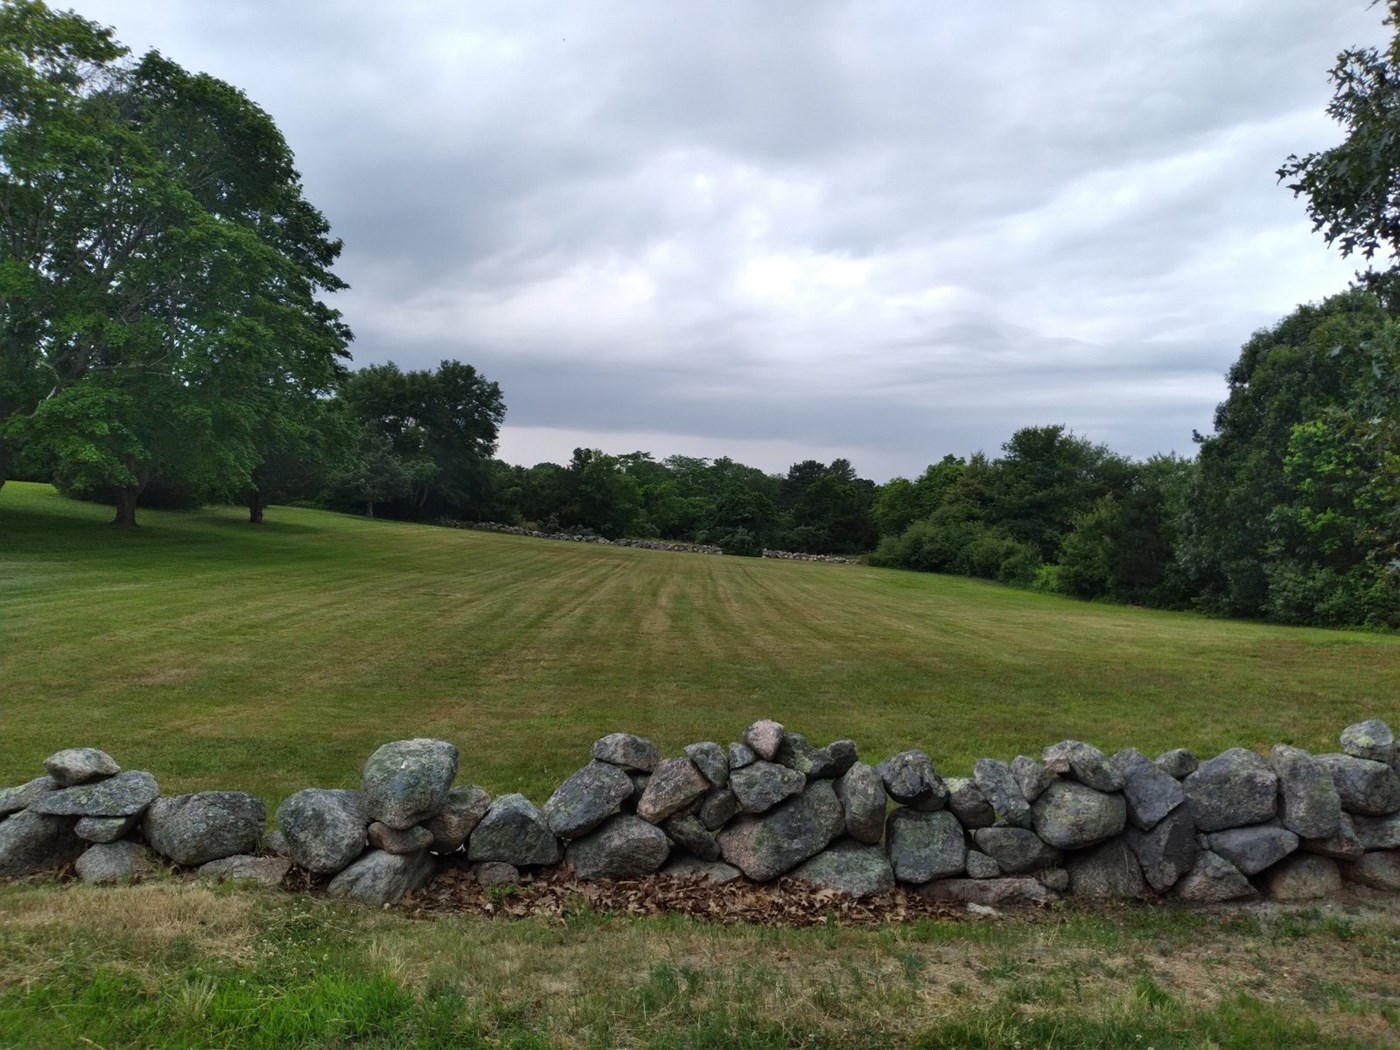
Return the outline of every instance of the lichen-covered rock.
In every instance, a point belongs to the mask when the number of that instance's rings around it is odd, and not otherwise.
[[[326,889],[329,897],[346,897],[374,907],[396,904],[405,894],[424,885],[434,875],[435,863],[431,855],[425,852],[405,855],[397,855],[377,850],[371,850],[335,877]]]
[[[1200,831],[1210,832],[1265,822],[1274,817],[1277,806],[1278,781],[1275,773],[1260,755],[1242,748],[1233,748],[1202,763],[1183,782],[1193,819]]]
[[[1207,848],[1228,861],[1246,875],[1254,875],[1276,863],[1296,850],[1300,841],[1296,834],[1276,824],[1267,824],[1225,830],[1207,835]]]
[[[55,870],[75,860],[90,844],[77,837],[73,829],[74,821],[71,817],[43,814],[28,808],[0,822],[0,877],[19,877],[43,871]]]
[[[1341,754],[1317,755],[1317,760],[1330,774],[1340,799],[1341,809],[1356,816],[1377,817],[1400,811],[1400,775],[1386,763]]]
[[[1050,846],[1031,830],[1006,826],[980,828],[971,832],[972,837],[978,848],[993,858],[1005,874],[1016,874],[1029,873],[1056,863],[1060,860],[1059,851]]]
[[[993,826],[997,821],[997,814],[971,777],[951,777],[944,780],[949,792],[947,807],[965,828],[972,829]]]
[[[462,846],[489,808],[491,800],[489,793],[477,785],[466,785],[450,789],[447,801],[441,810],[426,820],[422,824],[433,836],[432,850],[440,854],[456,851]]]
[[[666,821],[661,826],[666,835],[678,846],[702,860],[715,861],[719,859],[719,845],[714,833],[707,829],[696,815],[687,813],[673,816]]]
[[[859,759],[858,749],[854,741],[849,739],[841,739],[832,742],[819,749],[820,759],[816,771],[811,774],[813,778],[835,779],[842,776],[852,768]]]
[[[90,782],[112,776],[120,772],[120,767],[110,755],[96,748],[81,747],[61,750],[45,759],[44,764],[46,771],[54,780],[59,788],[65,788]]]
[[[738,868],[720,861],[707,862],[692,856],[673,855],[672,859],[661,869],[660,874],[680,878],[690,878],[698,876],[713,884],[727,884],[742,877],[742,873]]]
[[[1303,838],[1328,838],[1338,831],[1342,814],[1341,802],[1328,769],[1305,750],[1279,743],[1272,750],[1270,760],[1278,779],[1280,800],[1279,811],[1282,825]]]
[[[1123,783],[1121,773],[1101,750],[1085,742],[1074,740],[1066,740],[1044,749],[1042,760],[1047,770],[1057,775],[1069,777],[1098,791],[1110,792],[1120,790]]]
[[[653,873],[665,863],[670,851],[670,844],[665,833],[657,826],[639,817],[621,814],[610,819],[593,833],[570,843],[566,852],[566,860],[580,879],[611,879],[639,877]]]
[[[1183,748],[1176,748],[1158,755],[1154,761],[1162,770],[1178,780],[1182,780],[1198,769],[1199,762],[1192,752]]]
[[[128,840],[115,842],[94,844],[82,853],[75,862],[74,869],[79,878],[84,882],[92,884],[113,884],[130,882],[157,869],[157,863],[148,846]]]
[[[111,843],[124,837],[140,823],[141,815],[139,813],[121,817],[83,817],[78,819],[74,829],[79,838],[95,843]]]
[[[996,860],[990,856],[977,850],[968,850],[965,865],[966,874],[968,878],[979,879],[996,878],[1005,874]]]
[[[147,807],[142,825],[144,837],[154,850],[180,866],[197,866],[209,861],[239,854],[252,853],[258,845],[266,819],[266,807],[260,798],[245,792],[229,791],[206,791],[178,796],[157,798]]]
[[[985,906],[999,906],[1021,904],[1044,904],[1058,899],[1059,894],[1036,879],[1022,876],[988,879],[952,878],[933,881],[917,887],[915,893],[934,900],[954,901]]]
[[[1078,849],[1097,844],[1121,832],[1126,824],[1126,804],[1122,795],[1102,792],[1076,781],[1059,779],[1048,788],[1032,806],[1033,827],[1036,834],[1048,844],[1060,849]]]
[[[620,812],[622,805],[632,794],[633,784],[627,773],[617,765],[598,760],[594,760],[571,775],[554,791],[542,809],[553,833],[565,839],[578,838],[591,832],[612,816]]]
[[[1334,898],[1342,892],[1342,880],[1337,861],[1318,855],[1299,853],[1285,859],[1264,874],[1265,895],[1274,902],[1287,903]]]
[[[795,869],[790,877],[811,884],[836,890],[857,898],[888,892],[894,888],[895,881],[890,861],[879,847],[861,843],[851,839],[841,839]]]
[[[1175,893],[1179,898],[1200,903],[1216,903],[1255,897],[1257,893],[1246,877],[1228,861],[1209,850],[1202,850],[1192,870],[1176,884]]]
[[[21,785],[12,787],[0,788],[0,818],[28,808],[45,795],[49,794],[58,789],[56,781],[47,774]]]
[[[1307,852],[1339,860],[1353,860],[1361,856],[1365,849],[1357,835],[1352,816],[1342,812],[1337,830],[1333,835],[1323,838],[1303,839],[1299,847]]]
[[[633,734],[612,733],[594,742],[591,753],[592,758],[631,770],[650,773],[662,759],[659,748],[649,740]]]
[[[981,794],[992,808],[999,823],[1026,828],[1032,826],[1031,807],[1010,768],[1005,762],[993,759],[980,759],[974,764],[973,780]]]
[[[494,800],[487,812],[471,834],[467,844],[468,860],[475,862],[503,862],[518,867],[558,864],[564,852],[540,809],[521,794],[507,794]]]
[[[381,822],[376,821],[370,823],[367,830],[367,837],[371,847],[394,855],[407,855],[427,851],[433,844],[433,835],[426,828],[420,825],[406,830],[394,829]]]
[[[765,881],[778,877],[819,852],[844,831],[845,823],[844,812],[830,781],[815,781],[802,794],[779,805],[763,815],[741,815],[719,833],[722,859],[740,868],[752,880]]]
[[[722,788],[727,785],[729,773],[728,756],[718,743],[707,741],[687,745],[684,749],[686,756],[692,761],[714,788]]]
[[[1365,851],[1400,849],[1400,814],[1393,814],[1386,817],[1354,817],[1352,823],[1357,841]]]
[[[728,745],[727,754],[729,767],[731,772],[744,767],[756,761],[758,757],[750,747],[742,743],[732,742]]]
[[[807,778],[817,778],[816,770],[825,768],[828,759],[800,733],[785,731],[781,741],[772,759],[774,763],[798,772]]]
[[[888,800],[882,779],[873,767],[863,762],[856,762],[834,783],[835,792],[843,808],[846,834],[856,841],[867,844],[878,844],[882,840]]]
[[[962,827],[951,813],[946,811],[927,813],[901,807],[890,814],[886,829],[886,846],[897,881],[917,884],[940,878],[950,878],[964,873],[967,850]]]
[[[1012,774],[1027,803],[1032,803],[1048,788],[1055,778],[1054,774],[1037,761],[1025,755],[1017,755],[1010,764]]]
[[[1341,865],[1341,871],[1345,879],[1374,889],[1393,892],[1400,891],[1400,850],[1389,850],[1385,851],[1368,852],[1353,863]]]
[[[746,729],[743,735],[743,742],[753,751],[757,758],[773,762],[781,745],[785,730],[782,724],[772,720],[764,719],[755,722]]]
[[[1075,854],[1068,858],[1066,866],[1069,873],[1072,893],[1076,898],[1091,899],[1129,899],[1141,896],[1146,891],[1146,883],[1135,854],[1121,836],[1092,849]]]
[[[369,820],[367,804],[362,793],[354,790],[307,788],[293,794],[281,803],[276,812],[277,823],[285,838],[289,856],[305,869],[318,874],[334,874],[346,868],[365,850]]]
[[[157,782],[150,773],[142,771],[126,771],[99,781],[61,789],[43,794],[29,807],[36,812],[54,815],[106,817],[119,817],[142,813],[159,794]]]
[[[1390,726],[1380,719],[1372,719],[1347,726],[1340,735],[1340,744],[1343,752],[1350,756],[1374,761],[1393,766],[1397,753],[1396,739]]]
[[[1136,855],[1146,881],[1156,891],[1165,892],[1194,869],[1200,853],[1200,847],[1196,828],[1186,807],[1179,807],[1147,832],[1134,828],[1129,829],[1125,839]]]
[[[248,855],[238,855],[208,862],[198,869],[197,874],[202,877],[240,881],[253,881],[269,888],[278,888],[289,872],[293,862],[289,857],[260,857]]]
[[[447,741],[423,738],[389,742],[378,748],[365,763],[361,784],[371,820],[377,820],[397,830],[405,830],[425,821],[445,806],[457,772],[459,756],[458,749]]]
[[[1135,748],[1127,748],[1116,753],[1111,761],[1123,780],[1122,791],[1126,802],[1128,819],[1141,830],[1149,830],[1185,800],[1185,793],[1180,783]]]
[[[705,796],[698,809],[697,816],[708,831],[717,831],[740,812],[739,801],[730,788],[713,790]]]
[[[737,800],[742,812],[753,814],[763,813],[784,800],[801,793],[807,783],[806,775],[796,770],[763,760],[759,760],[738,770],[732,771],[729,785]]]
[[[936,772],[928,755],[921,750],[911,749],[888,758],[875,767],[881,777],[888,795],[897,802],[923,812],[936,812],[946,805],[948,794],[946,784]]]
[[[637,805],[636,816],[646,821],[657,824],[694,803],[711,789],[710,783],[689,758],[674,758],[664,760],[657,765]]]

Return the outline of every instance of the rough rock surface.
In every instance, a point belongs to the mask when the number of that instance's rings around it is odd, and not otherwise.
[[[581,879],[632,878],[653,873],[665,863],[670,851],[670,844],[665,833],[657,826],[637,816],[621,815],[610,819],[595,832],[570,844],[565,859]]]
[[[1128,819],[1141,830],[1149,830],[1185,800],[1185,793],[1180,783],[1135,748],[1127,748],[1115,754],[1111,760],[1123,779],[1122,791],[1126,802]]]
[[[1279,744],[1271,750],[1271,764],[1278,777],[1280,800],[1280,817],[1282,825],[1304,838],[1327,838],[1337,833],[1342,816],[1341,801],[1328,769],[1307,752],[1295,747]]]
[[[407,855],[428,850],[433,844],[433,837],[431,832],[421,825],[404,830],[394,829],[381,822],[376,821],[370,823],[367,830],[367,837],[371,847],[396,855]]]
[[[1240,871],[1223,858],[1208,850],[1202,850],[1192,870],[1177,883],[1175,892],[1181,899],[1202,903],[1215,903],[1250,898],[1257,895],[1255,889]]]
[[[52,777],[45,775],[18,786],[0,788],[0,818],[30,807],[42,797],[57,789],[57,784]]]
[[[1278,787],[1277,776],[1261,756],[1244,748],[1233,748],[1203,763],[1183,781],[1193,819],[1200,831],[1210,832],[1265,822],[1275,816]]]
[[[1362,848],[1367,851],[1400,849],[1400,813],[1389,816],[1377,818],[1355,817],[1353,823],[1356,839]]]
[[[1265,891],[1270,900],[1283,903],[1325,899],[1338,896],[1342,889],[1342,880],[1337,861],[1323,856],[1301,853],[1287,858],[1268,871],[1264,877]]]
[[[715,861],[719,859],[719,845],[714,833],[705,827],[695,814],[683,813],[671,817],[661,826],[666,835],[678,846],[700,859],[707,861]]]
[[[1098,791],[1109,792],[1119,790],[1123,783],[1121,773],[1101,750],[1085,742],[1074,740],[1066,740],[1046,748],[1043,753],[1042,760],[1046,768],[1056,775],[1069,777]]]
[[[843,775],[851,769],[859,759],[858,749],[854,741],[849,739],[841,739],[832,742],[819,750],[825,758],[825,762],[813,776],[817,778],[827,778],[834,779]]]
[[[432,877],[436,866],[433,858],[425,852],[406,855],[396,855],[373,849],[337,875],[326,889],[329,897],[347,897],[376,908],[397,903],[405,894],[422,886]]]
[[[519,867],[557,864],[564,854],[540,809],[521,794],[507,794],[496,799],[470,836],[467,846],[468,859],[475,862],[496,861]]]
[[[1052,784],[1032,806],[1033,830],[1047,843],[1059,849],[1078,849],[1097,844],[1121,832],[1126,824],[1126,805],[1122,795],[1104,793],[1075,781],[1061,779]]]
[[[739,868],[751,879],[766,881],[785,873],[819,852],[844,831],[846,817],[830,781],[815,781],[802,795],[781,804],[765,814],[740,816],[720,832],[719,839],[723,859]]]
[[[157,782],[150,773],[142,771],[126,771],[100,781],[57,790],[42,795],[29,807],[36,812],[57,815],[116,817],[141,813],[160,794]]]
[[[742,743],[733,742],[728,745],[727,752],[729,767],[731,771],[742,768],[756,761],[758,757],[750,747]]]
[[[1300,847],[1304,851],[1339,860],[1354,860],[1362,855],[1365,849],[1356,832],[1353,818],[1348,814],[1342,812],[1337,832],[1325,838],[1303,840]]]
[[[1027,829],[1032,824],[1031,807],[1010,768],[1005,762],[993,759],[980,759],[974,764],[973,779],[978,789],[995,813],[998,822]]]
[[[521,882],[521,872],[513,865],[502,862],[482,862],[471,865],[472,875],[480,886],[487,888],[498,886],[517,885]]]
[[[664,760],[657,765],[637,805],[636,816],[651,823],[657,824],[694,803],[710,790],[711,784],[689,758],[673,758]]]
[[[78,838],[73,830],[74,821],[67,817],[43,814],[30,809],[16,814],[0,822],[0,877],[17,877],[60,868],[76,859],[90,844]]]
[[[971,777],[963,778],[946,778],[945,783],[949,791],[947,807],[965,828],[972,829],[993,826],[997,821],[997,813]]]
[[[122,817],[83,817],[78,819],[74,829],[79,838],[95,843],[110,843],[124,837],[140,823],[140,813]]]
[[[543,806],[543,812],[553,833],[567,839],[582,837],[595,829],[610,817],[620,812],[622,805],[632,794],[633,784],[627,773],[618,766],[604,761],[594,760],[571,775],[558,786]]]
[[[200,867],[197,872],[199,876],[240,881],[252,881],[271,888],[278,888],[292,867],[292,859],[285,857],[261,857],[246,855],[238,855],[208,862]]]
[[[1071,889],[1074,896],[1086,899],[1129,899],[1141,896],[1146,891],[1146,884],[1136,856],[1124,839],[1120,837],[1090,850],[1074,854],[1067,860]]]
[[[1393,766],[1397,755],[1396,739],[1390,726],[1380,719],[1372,719],[1350,725],[1343,730],[1340,736],[1340,744],[1343,752],[1348,755]]]
[[[970,878],[979,879],[996,878],[1005,874],[995,859],[988,855],[976,850],[969,850],[965,862],[966,875]]]
[[[235,855],[252,853],[257,848],[266,820],[266,807],[261,799],[248,793],[233,791],[208,791],[177,796],[156,798],[147,808],[141,827],[146,840],[155,851],[181,866],[197,866],[212,860]]]
[[[100,749],[83,747],[60,750],[44,760],[45,770],[54,780],[59,788],[65,788],[112,776],[120,772],[120,767],[110,755]]]
[[[863,762],[856,762],[834,784],[835,792],[844,810],[846,834],[857,841],[868,844],[877,844],[882,840],[887,806],[887,797],[882,779],[873,767]]]
[[[700,805],[697,814],[702,824],[710,831],[717,831],[740,812],[738,799],[730,788],[713,790],[705,796]]]
[[[879,847],[851,840],[842,838],[816,856],[802,864],[791,873],[791,878],[836,890],[856,897],[888,892],[894,888],[894,876],[889,859]]]
[[[447,801],[443,808],[422,823],[433,836],[432,850],[439,853],[448,853],[460,848],[488,810],[491,800],[489,793],[477,785],[466,785],[450,789]]]
[[[934,881],[918,887],[915,892],[930,899],[954,901],[990,906],[1052,902],[1060,895],[1036,879],[1028,877],[1006,877],[991,879],[952,878]]]
[[[75,872],[82,881],[94,884],[112,884],[128,882],[156,870],[157,863],[150,849],[145,845],[128,840],[116,842],[95,844],[82,853],[77,859],[74,865]]]
[[[1186,807],[1180,807],[1167,816],[1148,832],[1130,828],[1126,838],[1137,857],[1145,879],[1154,890],[1164,893],[1195,868],[1200,852],[1197,830]]]
[[[1060,853],[1042,840],[1032,831],[1022,828],[1003,826],[982,828],[972,832],[972,838],[978,848],[993,858],[1005,874],[1018,874],[1027,873],[1058,863]]]
[[[612,733],[595,742],[591,752],[592,758],[631,770],[650,773],[661,760],[661,753],[655,744],[646,738],[626,733]]]
[[[729,785],[737,800],[742,812],[756,814],[765,812],[780,802],[801,793],[807,782],[806,776],[799,771],[764,760],[760,760],[731,773]]]
[[[729,774],[729,762],[725,751],[718,743],[706,741],[687,745],[684,749],[685,754],[697,767],[714,788],[722,788],[727,785]]]
[[[895,876],[901,882],[922,883],[939,878],[947,878],[964,874],[967,851],[964,838],[964,830],[953,815],[946,811],[929,813],[903,808],[891,813],[887,822],[886,845]]]
[[[307,788],[290,796],[281,803],[276,812],[277,823],[285,838],[289,855],[301,866],[314,873],[333,874],[344,869],[364,851],[367,839],[368,810],[363,794],[355,790]]]
[[[677,856],[661,869],[660,874],[673,877],[686,878],[701,876],[707,881],[716,884],[725,884],[742,878],[742,873],[738,868],[720,861],[707,862],[691,856]]]
[[[398,830],[407,830],[432,816],[445,806],[458,768],[458,748],[446,741],[422,738],[389,742],[378,748],[365,763],[360,783],[371,818]]]
[[[1340,754],[1317,755],[1317,760],[1330,774],[1340,799],[1342,810],[1357,816],[1376,817],[1400,811],[1400,775],[1387,764]]]
[[[743,733],[743,741],[754,753],[757,758],[767,761],[773,761],[783,740],[784,728],[782,724],[772,720],[765,719],[754,722]]]
[[[824,773],[829,761],[828,757],[806,739],[802,734],[785,731],[781,741],[772,759],[777,764],[800,773],[806,778],[816,779]]]
[[[1017,755],[1010,764],[1010,769],[1023,796],[1028,803],[1034,802],[1049,786],[1056,777],[1043,764],[1025,755]]]
[[[1367,853],[1353,863],[1342,865],[1341,870],[1346,879],[1375,889],[1395,892],[1400,890],[1400,850],[1388,850]]]
[[[946,805],[948,793],[946,785],[936,772],[928,755],[921,750],[911,749],[888,758],[875,767],[881,777],[888,795],[897,802],[925,812],[935,812]]]
[[[1158,755],[1154,762],[1165,772],[1177,779],[1182,780],[1198,768],[1199,762],[1192,752],[1183,748],[1176,748]]]

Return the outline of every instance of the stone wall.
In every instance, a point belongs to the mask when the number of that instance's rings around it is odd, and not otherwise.
[[[591,534],[581,534],[557,532],[546,532],[492,522],[479,522],[473,523],[445,520],[441,523],[451,527],[503,533],[520,536],[553,540],[676,552],[722,555],[723,551],[718,546],[674,541],[628,538],[611,539]]]
[[[242,791],[162,796],[151,773],[121,770],[110,756],[90,747],[62,751],[45,760],[46,775],[0,793],[0,876],[8,878],[73,866],[79,878],[96,882],[126,881],[163,862],[213,875],[280,883],[294,864],[328,880],[328,893],[380,906],[427,882],[441,863],[468,863],[483,883],[512,882],[522,870],[565,864],[582,879],[635,878],[655,873],[766,881],[785,876],[859,896],[888,892],[898,882],[930,897],[980,904],[1050,901],[1066,895],[1087,899],[1171,897],[1196,903],[1267,897],[1282,902],[1400,892],[1400,760],[1391,728],[1376,719],[1343,730],[1338,754],[1315,755],[1281,744],[1267,756],[1238,747],[1201,762],[1184,749],[1149,758],[1133,748],[1108,756],[1086,742],[1064,741],[1033,757],[978,760],[970,777],[943,778],[924,751],[910,749],[871,766],[848,739],[817,747],[772,720],[752,724],[737,743],[694,743],[672,758],[641,737],[618,732],[595,742],[588,762],[564,781],[541,806],[516,793],[493,798],[481,787],[457,784],[459,750],[444,740],[388,742],[366,760],[359,790],[307,788],[283,800],[267,833],[265,803]]]
[[[785,551],[764,548],[760,556],[764,558],[838,564],[859,564],[858,559],[832,555],[813,554],[802,552]]]

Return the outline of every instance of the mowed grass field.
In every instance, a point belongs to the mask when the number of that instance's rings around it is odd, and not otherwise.
[[[190,513],[143,511],[138,531],[108,528],[108,509],[61,499],[48,486],[10,482],[0,493],[0,784],[28,780],[52,751],[77,744],[105,748],[126,767],[150,769],[168,792],[214,788],[249,789],[275,801],[304,786],[353,786],[363,759],[383,741],[410,736],[442,736],[462,749],[462,776],[496,793],[519,790],[542,802],[561,778],[585,762],[593,739],[619,729],[648,735],[671,754],[692,740],[732,741],[754,718],[773,717],[818,743],[850,735],[873,762],[908,747],[924,748],[944,775],[967,775],[975,758],[1033,754],[1067,736],[1150,753],[1182,745],[1204,756],[1234,745],[1265,747],[1279,741],[1333,751],[1340,728],[1368,716],[1400,721],[1400,637],[1295,629],[1085,603],[963,579],[867,568],[609,548],[373,520],[278,506],[263,527],[249,526],[237,507]]]

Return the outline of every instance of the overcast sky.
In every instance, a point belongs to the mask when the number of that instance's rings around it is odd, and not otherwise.
[[[76,0],[78,12],[116,28],[119,40],[234,83],[272,115],[295,150],[307,193],[346,244],[337,270],[353,287],[334,299],[355,331],[354,362],[423,367],[458,358],[502,384],[508,411],[500,455],[513,462],[566,461],[575,445],[732,458],[778,472],[797,459],[846,457],[867,477],[913,476],[946,453],[994,452],[1020,426],[1059,423],[1132,456],[1192,451],[1192,429],[1207,431],[1240,343],[1299,304],[1343,289],[1355,268],[1327,248],[1274,172],[1287,155],[1334,145],[1342,132],[1326,118],[1327,72],[1341,48],[1383,43],[1382,11],[1363,0],[977,1],[794,0],[402,2],[375,0]]]

